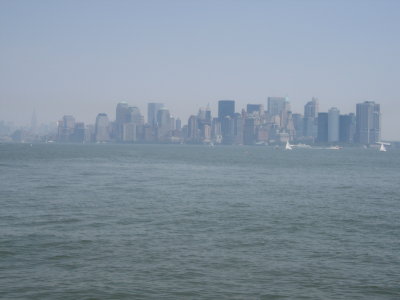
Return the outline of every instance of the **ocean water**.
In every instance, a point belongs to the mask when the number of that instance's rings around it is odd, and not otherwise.
[[[400,299],[400,150],[380,153],[373,149],[312,150],[304,149],[285,151],[264,147],[217,147],[174,145],[48,145],[4,144],[0,146],[0,298],[5,299]]]

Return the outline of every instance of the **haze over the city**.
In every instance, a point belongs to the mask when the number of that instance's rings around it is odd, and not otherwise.
[[[400,1],[165,1],[3,1],[0,6],[0,120],[13,121],[17,124],[28,124],[34,109],[39,122],[54,122],[66,114],[72,114],[79,120],[93,124],[97,114],[103,111],[115,119],[115,106],[120,101],[126,101],[146,112],[147,103],[152,101],[165,103],[172,114],[186,122],[189,115],[210,103],[214,116],[217,112],[217,102],[221,99],[235,99],[237,111],[249,103],[266,104],[267,96],[288,96],[294,112],[302,113],[304,104],[314,96],[320,100],[320,111],[326,111],[333,106],[338,107],[342,113],[354,112],[356,103],[373,100],[381,104],[383,139],[400,140],[398,128],[400,51]]]

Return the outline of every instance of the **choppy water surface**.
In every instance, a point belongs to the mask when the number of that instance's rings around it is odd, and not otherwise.
[[[400,151],[381,153],[374,150],[348,149],[337,151],[300,149],[286,152],[265,147],[217,147],[169,145],[34,145],[0,145],[0,298],[59,299],[359,299],[400,299]]]

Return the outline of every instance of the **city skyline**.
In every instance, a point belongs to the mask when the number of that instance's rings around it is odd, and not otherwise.
[[[397,38],[400,26],[400,3],[396,1],[251,1],[192,1],[116,1],[112,5],[107,1],[1,1],[0,6],[0,36],[1,40],[0,67],[0,120],[14,120],[18,124],[28,124],[35,109],[38,122],[51,122],[54,115],[72,114],[86,123],[93,122],[93,107],[113,118],[115,103],[123,100],[136,105],[144,112],[148,102],[161,102],[174,109],[172,113],[184,120],[192,114],[192,107],[210,105],[215,112],[218,99],[235,99],[238,108],[250,103],[265,103],[268,96],[288,96],[294,112],[302,111],[302,104],[314,96],[320,99],[320,111],[327,111],[333,102],[342,113],[353,112],[355,104],[365,101],[376,101],[382,105],[383,123],[383,139],[400,140],[400,134],[397,129],[397,116],[400,111],[398,84],[400,61],[397,54],[400,50],[400,44]]]
[[[0,123],[0,137],[3,141],[26,142],[41,142],[106,143],[110,142],[123,143],[170,143],[244,145],[270,145],[293,142],[304,144],[354,144],[371,145],[382,142],[381,126],[382,116],[380,111],[381,105],[372,101],[365,101],[356,105],[356,113],[343,114],[337,107],[332,107],[326,112],[319,111],[319,100],[314,97],[304,105],[304,114],[292,111],[291,105],[287,97],[269,97],[265,110],[263,104],[247,104],[245,108],[236,107],[236,100],[218,100],[218,110],[214,113],[209,105],[199,108],[197,114],[192,114],[185,123],[179,117],[175,117],[163,103],[148,102],[147,119],[138,107],[125,102],[119,102],[115,109],[116,113],[114,121],[105,113],[98,113],[94,124],[86,124],[72,115],[65,115],[57,121],[57,126],[43,127],[37,127],[36,113],[32,115],[31,127],[12,131],[4,123]]]
[[[92,112],[92,117],[84,119],[80,118],[79,110],[74,111],[70,109],[69,113],[61,113],[57,119],[53,116],[47,117],[47,121],[41,121],[41,120],[36,109],[31,112],[30,119],[19,123],[12,119],[0,119],[2,121],[13,125],[17,128],[31,128],[34,121],[35,126],[44,125],[56,124],[59,119],[63,116],[74,116],[78,120],[86,124],[95,124],[97,116],[106,114],[110,121],[117,119],[117,113],[115,113],[115,105],[124,103],[133,105],[131,107],[137,107],[142,114],[146,117],[145,122],[154,125],[150,118],[149,105],[153,104],[162,105],[158,107],[168,109],[172,117],[179,119],[184,123],[193,115],[197,114],[198,110],[209,108],[218,116],[219,109],[218,104],[221,100],[219,100],[192,108],[191,113],[190,112],[186,118],[175,114],[175,108],[172,108],[164,103],[158,102],[147,102],[144,106],[140,106],[135,103],[123,100],[118,102],[113,102],[114,108],[110,111],[106,112],[106,111],[96,113]],[[290,110],[294,114],[300,114],[307,119],[307,110],[311,109],[308,108],[312,102],[317,101],[317,105],[316,112],[328,113],[330,109],[339,109],[339,114],[348,114],[355,113],[357,105],[364,102],[376,102],[367,100],[354,103],[353,109],[349,111],[343,111],[340,107],[338,108],[333,105],[329,105],[325,104],[326,110],[319,110],[320,102],[318,98],[313,96],[308,102],[303,103],[303,108],[298,111]],[[292,104],[289,97],[280,97],[274,96],[272,97],[267,97],[264,103],[254,102],[243,104],[241,107],[237,100],[226,100],[229,101],[234,101],[234,107],[238,107],[234,112],[238,113],[243,109],[248,109],[249,106],[257,106],[262,105],[267,113],[268,109],[268,99],[285,99],[292,108]],[[382,139],[390,140],[384,137],[384,131],[381,131]],[[157,112],[158,108],[152,112],[153,114]],[[303,129],[307,132],[307,128]],[[391,140],[397,141],[395,138]],[[382,118],[383,121],[386,118]]]

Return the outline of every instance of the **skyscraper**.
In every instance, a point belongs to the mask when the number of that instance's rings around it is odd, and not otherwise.
[[[130,113],[129,106],[127,102],[120,102],[117,104],[116,111],[116,120],[115,122],[116,130],[115,134],[118,141],[122,141],[123,129],[123,124],[129,122],[130,117]]]
[[[281,115],[281,114],[285,107],[285,102],[287,102],[287,99],[283,97],[268,97],[268,112],[270,116]]]
[[[260,115],[262,114],[264,110],[264,106],[261,104],[247,104],[246,110],[248,114],[258,113]]]
[[[271,119],[271,121],[279,125],[280,129],[284,129],[285,130],[287,129],[288,121],[288,115],[291,110],[290,102],[286,99],[288,98],[280,97],[268,97],[268,114]]]
[[[160,103],[148,103],[148,117],[147,121],[152,127],[156,127],[157,119],[157,111],[164,107],[164,104]]]
[[[144,121],[143,116],[142,116],[138,107],[131,106],[127,109],[129,109],[129,118],[127,118],[127,122],[132,122],[136,125],[144,125]]]
[[[218,103],[218,118],[219,118],[221,122],[222,120],[223,119],[228,116],[233,117],[233,116],[235,112],[235,101],[233,100],[220,100]]]
[[[362,144],[373,144],[380,141],[381,137],[381,124],[380,105],[374,102],[370,101],[365,101],[364,103],[360,103],[356,105],[356,141]]]
[[[319,104],[318,99],[313,97],[311,101],[307,102],[305,106],[304,107],[304,117],[318,118],[319,108]]]
[[[96,118],[95,131],[95,141],[98,142],[105,142],[109,141],[110,138],[109,133],[109,120],[107,114],[103,113],[99,113]]]
[[[244,122],[244,137],[243,137],[245,146],[246,145],[251,145],[255,144],[256,140],[256,119],[253,117],[247,117]]]
[[[229,144],[233,143],[234,133],[234,125],[233,118],[235,111],[235,101],[231,100],[220,100],[218,103],[218,117],[221,123],[221,131],[223,143],[228,144]]]
[[[157,136],[160,141],[164,141],[169,137],[171,129],[171,123],[169,110],[167,108],[163,107],[164,108],[159,109],[157,113]]]
[[[76,122],[74,127],[74,131],[72,135],[70,137],[70,141],[77,143],[83,143],[85,139],[85,124],[82,122]]]
[[[181,130],[182,125],[181,122],[180,118],[177,118],[175,121],[175,126],[176,130]]]
[[[211,125],[212,120],[212,116],[210,107],[208,104],[205,112],[205,120],[206,124]]]
[[[225,116],[221,121],[221,127],[222,143],[225,144],[233,144],[235,135],[235,121],[233,117],[229,116]]]
[[[137,127],[135,123],[133,122],[123,123],[123,128],[122,141],[125,142],[132,143],[130,142],[135,142],[137,139]]]
[[[333,107],[328,112],[328,142],[332,143],[340,141],[339,140],[339,120],[340,112],[337,108]]]
[[[317,142],[321,143],[325,143],[328,142],[328,113],[318,113],[318,127]]]
[[[63,115],[63,120],[58,122],[58,140],[63,142],[67,142],[71,141],[71,135],[73,134],[75,126],[75,119],[73,116],[69,115],[65,115],[64,117]]]
[[[352,143],[354,142],[354,138],[356,127],[356,118],[354,114],[355,113],[351,113],[347,115],[340,115],[339,122],[339,141],[343,143]]]
[[[295,128],[295,139],[299,139],[299,138],[303,137],[304,123],[303,116],[300,114],[293,114],[292,116],[294,128]]]
[[[303,135],[310,138],[315,139],[317,136],[317,131],[318,123],[317,119],[319,111],[319,103],[317,98],[312,98],[312,100],[306,103],[304,107],[304,128]]]
[[[235,144],[237,144],[241,145],[245,142],[243,141],[244,123],[244,119],[243,119],[241,114],[239,113],[235,113],[233,117],[233,119],[234,133],[232,142]]]
[[[200,138],[199,135],[198,120],[197,116],[191,115],[188,120],[187,131],[187,140],[191,143],[198,143]]]
[[[128,121],[129,115],[129,106],[127,102],[120,102],[117,104],[116,111],[116,121],[118,124],[122,124]]]

